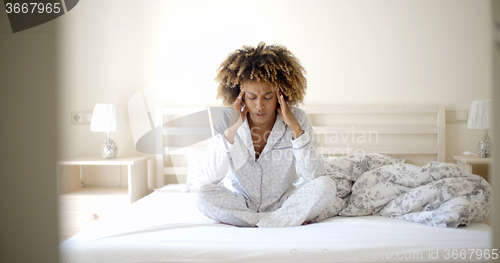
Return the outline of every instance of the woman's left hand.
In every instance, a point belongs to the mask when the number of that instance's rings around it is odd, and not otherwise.
[[[299,123],[296,119],[290,108],[288,106],[282,94],[277,87],[276,92],[277,98],[279,103],[279,107],[277,109],[278,112],[283,121],[291,128],[293,135],[293,139],[297,138],[301,135],[303,131]]]

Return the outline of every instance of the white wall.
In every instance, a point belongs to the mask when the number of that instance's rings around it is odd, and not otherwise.
[[[221,105],[215,98],[215,71],[226,54],[246,44],[255,45],[260,41],[285,45],[301,60],[308,73],[308,89],[305,105],[368,104],[444,104],[448,110],[468,110],[473,99],[489,99],[492,85],[490,1],[464,0],[372,0],[254,1],[140,1],[107,0],[103,1],[81,1],[74,10],[57,20],[60,26],[60,108],[59,117],[60,127],[61,157],[96,155],[105,134],[89,132],[89,125],[71,125],[69,113],[73,110],[92,110],[95,103],[106,102],[119,103],[127,113],[127,102],[133,94],[146,87],[150,106],[186,106]],[[468,130],[465,123],[446,125],[447,162],[454,162],[452,156],[467,150],[474,151],[482,135],[481,131]],[[131,131],[113,133],[121,156],[138,154],[134,148]]]

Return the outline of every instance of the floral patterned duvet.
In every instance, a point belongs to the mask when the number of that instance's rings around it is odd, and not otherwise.
[[[337,187],[336,200],[321,214],[313,221],[320,221],[326,218],[338,215],[343,216],[354,216],[377,215],[442,227],[453,227],[464,226],[470,223],[483,221],[490,214],[492,190],[490,184],[480,176],[467,173],[455,164],[447,163],[431,162],[421,167],[406,163],[401,159],[396,159],[384,154],[368,154],[361,156],[352,155],[341,157],[324,157],[325,164],[324,175],[332,177],[336,182]]]

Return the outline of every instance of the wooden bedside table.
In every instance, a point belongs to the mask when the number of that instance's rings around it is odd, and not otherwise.
[[[83,230],[87,226],[93,224],[104,218],[111,217],[119,211],[148,194],[148,182],[147,165],[150,160],[150,156],[142,156],[140,157],[128,157],[109,159],[103,159],[99,157],[78,158],[74,159],[61,161],[57,163],[59,200],[60,226],[60,232],[61,242]],[[108,187],[81,187],[82,169],[83,165],[119,165],[127,166],[128,174],[128,188]],[[80,169],[73,169],[73,172],[61,176],[62,166],[76,166]]]
[[[458,156],[453,156],[453,158],[457,161],[457,165],[465,170],[466,172],[479,175],[486,179],[488,182],[488,166],[491,162],[491,158],[481,158],[477,156],[469,155],[470,156],[465,155],[462,155]]]

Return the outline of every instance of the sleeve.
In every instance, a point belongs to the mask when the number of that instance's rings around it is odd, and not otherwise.
[[[224,133],[230,123],[231,115],[231,109],[226,110],[214,124],[214,128],[217,135],[210,139],[201,159],[200,164],[200,169],[199,171],[205,180],[202,184],[212,183],[216,184],[225,178],[228,173],[235,170],[235,164],[239,167],[241,162],[241,158],[235,158],[239,155],[237,153],[242,152],[242,147],[244,148],[242,141],[238,134],[236,134],[233,144],[230,144],[225,138]]]
[[[323,171],[323,161],[316,146],[315,134],[307,114],[302,110],[296,108],[294,114],[301,127],[304,132],[299,137],[294,140],[292,139],[293,154],[295,159],[296,170],[300,177],[302,177],[305,182],[310,181],[322,175]]]

